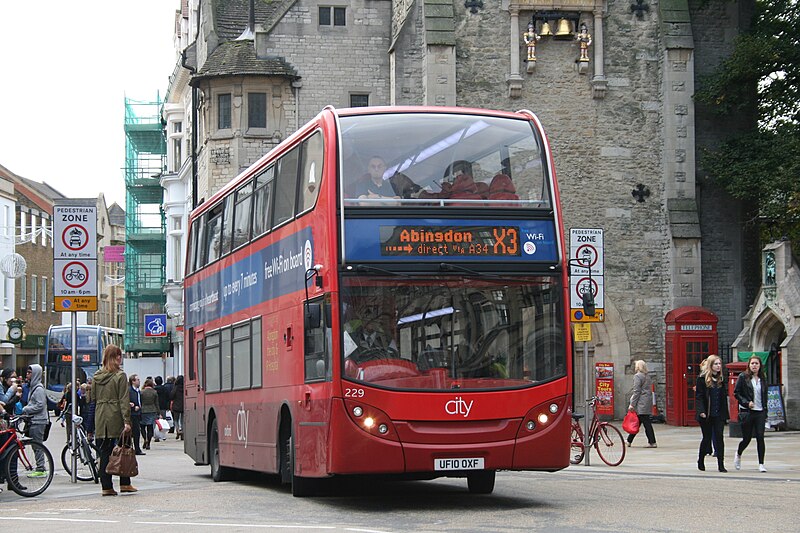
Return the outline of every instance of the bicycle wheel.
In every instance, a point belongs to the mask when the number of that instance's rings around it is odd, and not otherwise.
[[[54,468],[52,456],[47,448],[42,443],[28,441],[12,452],[5,462],[6,470],[6,478],[11,489],[18,494],[25,497],[37,496],[46,490],[52,481],[54,473]]]
[[[606,423],[599,424],[595,434],[595,447],[600,458],[609,466],[618,466],[624,460],[626,449],[622,433],[613,425]]]
[[[571,436],[570,459],[570,464],[579,464],[584,460],[585,447],[582,441],[582,434],[573,425]]]
[[[78,449],[77,462],[76,479],[83,481],[97,481],[97,460],[98,454],[91,444],[84,442]],[[62,465],[67,474],[71,476],[72,472],[71,466],[72,458],[72,451],[68,443],[62,451],[61,456]]]

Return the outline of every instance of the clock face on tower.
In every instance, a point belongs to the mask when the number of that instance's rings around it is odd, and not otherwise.
[[[21,339],[22,335],[22,330],[20,327],[16,326],[11,326],[8,331],[8,335],[9,339],[13,340],[17,340]]]

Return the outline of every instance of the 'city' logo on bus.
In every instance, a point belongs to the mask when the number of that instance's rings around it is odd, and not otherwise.
[[[464,416],[462,417],[467,417],[473,405],[474,400],[467,402],[460,396],[452,400],[446,402],[444,408],[447,414],[453,415],[460,414]]]

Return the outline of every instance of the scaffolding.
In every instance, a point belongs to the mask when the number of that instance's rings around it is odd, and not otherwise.
[[[163,190],[159,180],[166,167],[166,146],[161,123],[162,100],[157,96],[156,101],[144,102],[125,98],[125,118],[126,152],[125,173],[126,195],[126,214],[125,293],[126,297],[125,352],[143,355],[161,354],[170,351],[170,340],[165,337],[146,337],[144,328],[145,314],[164,314],[166,299],[163,289],[166,267],[166,232],[163,205]]]

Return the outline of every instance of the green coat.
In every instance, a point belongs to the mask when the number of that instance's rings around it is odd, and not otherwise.
[[[102,368],[94,374],[90,397],[90,401],[96,402],[95,415],[95,434],[97,438],[118,438],[124,428],[124,424],[131,424],[129,389],[127,376],[123,371],[109,372]]]

